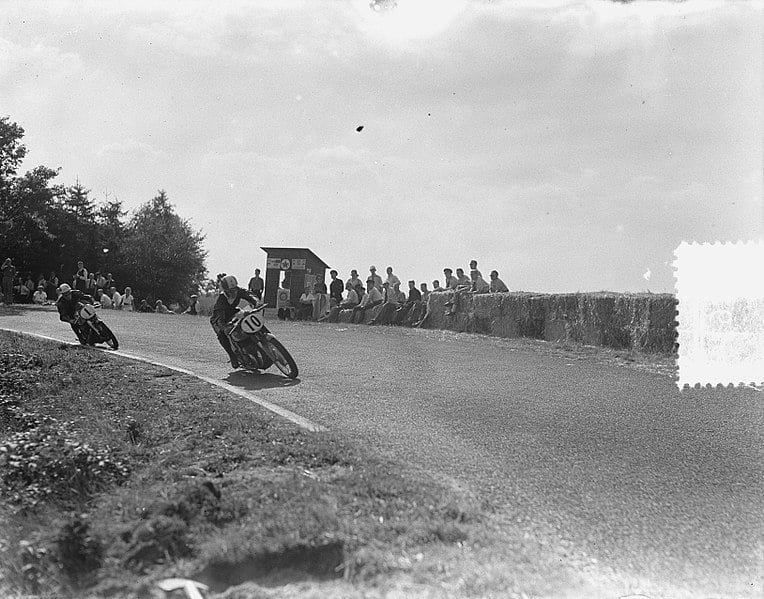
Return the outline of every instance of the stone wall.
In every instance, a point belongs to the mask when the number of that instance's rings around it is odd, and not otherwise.
[[[675,351],[675,338],[676,298],[670,294],[625,294],[605,293],[543,294],[519,292],[513,293],[483,294],[460,293],[456,299],[454,315],[446,315],[452,306],[446,303],[454,301],[454,292],[431,293],[429,300],[429,315],[426,328],[478,333],[502,337],[526,337],[558,342],[572,341],[585,344],[652,352],[669,353]],[[349,322],[350,310],[340,313],[340,322]],[[380,308],[376,308],[367,312],[365,322],[374,317]]]

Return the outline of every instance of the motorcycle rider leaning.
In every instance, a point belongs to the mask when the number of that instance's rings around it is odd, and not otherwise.
[[[58,289],[60,295],[56,303],[57,310],[61,321],[69,323],[81,344],[85,344],[85,340],[77,323],[78,318],[77,311],[77,307],[79,303],[86,303],[93,304],[93,298],[79,290],[73,289],[67,283],[62,283]]]
[[[239,368],[239,361],[231,347],[227,332],[227,325],[236,312],[239,302],[243,299],[250,303],[253,307],[257,307],[259,302],[253,294],[246,290],[238,287],[237,279],[232,275],[226,275],[220,279],[221,292],[218,297],[213,309],[210,321],[220,343],[229,356],[232,367]]]

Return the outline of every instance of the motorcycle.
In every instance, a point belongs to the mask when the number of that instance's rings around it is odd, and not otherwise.
[[[82,343],[88,345],[94,345],[98,343],[104,343],[112,349],[117,350],[119,346],[118,340],[114,334],[105,323],[100,320],[96,313],[95,307],[89,304],[79,303],[77,311],[77,319],[74,324],[78,329],[78,335]]]
[[[266,304],[251,310],[241,310],[234,315],[227,333],[230,340],[232,349],[239,360],[241,367],[253,372],[265,370],[275,364],[278,369],[286,376],[293,379],[298,376],[298,368],[294,359],[286,349],[265,326],[263,314]]]

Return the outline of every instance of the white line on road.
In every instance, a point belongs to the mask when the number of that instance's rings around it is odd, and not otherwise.
[[[245,391],[234,386],[204,375],[199,374],[184,368],[162,363],[142,357],[120,351],[109,351],[112,353],[123,357],[166,368],[192,376],[223,389],[259,405],[275,413],[305,429],[314,432],[326,431],[326,428],[282,407],[272,403],[253,393]],[[0,328],[7,331],[51,341],[76,346],[80,344],[39,334],[25,332],[12,329]]]

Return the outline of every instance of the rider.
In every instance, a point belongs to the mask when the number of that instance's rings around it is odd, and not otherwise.
[[[232,367],[239,368],[239,361],[231,347],[227,332],[227,325],[236,312],[239,302],[243,299],[247,301],[254,307],[258,307],[258,300],[252,293],[239,287],[237,280],[233,275],[224,275],[219,280],[221,291],[213,308],[210,322],[217,335],[218,340],[229,356]]]
[[[77,313],[77,307],[79,303],[93,303],[92,297],[75,288],[74,290],[66,283],[62,283],[58,289],[60,295],[56,303],[56,305],[61,321],[69,323],[81,344],[85,344],[85,340],[81,333],[80,329],[77,325],[78,316]]]

